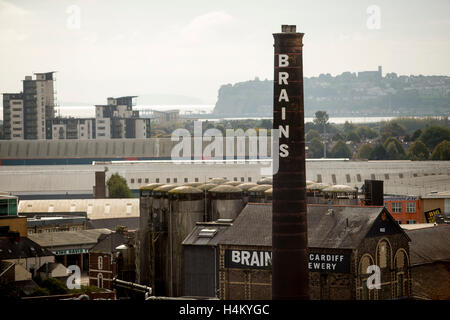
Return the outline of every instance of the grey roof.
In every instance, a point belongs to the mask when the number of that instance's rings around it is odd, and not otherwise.
[[[411,265],[418,265],[432,263],[438,261],[450,261],[450,225],[439,225],[435,227],[411,230],[407,230],[407,235],[411,238],[410,247]]]
[[[352,249],[356,248],[371,229],[373,224],[378,216],[384,211],[388,215],[390,214],[382,207],[340,206],[332,206],[334,214],[328,215],[328,205],[308,205],[307,209],[308,231],[308,246],[315,248],[329,248]],[[235,220],[232,225],[225,233],[220,243],[232,245],[267,246],[272,246],[272,204],[268,203],[249,203]],[[399,226],[399,232],[403,232]],[[349,227],[347,228],[347,218]]]
[[[112,231],[115,231],[117,226],[124,226],[128,228],[128,230],[137,230],[139,227],[139,218],[132,217],[130,218],[120,218],[104,219],[88,220],[87,227],[87,229],[104,229],[104,228],[108,229]]]
[[[215,246],[222,240],[224,232],[231,226],[231,223],[206,222],[205,222],[198,222],[194,228],[190,233],[184,240],[182,243],[184,245],[204,245]],[[199,235],[203,229],[213,230],[213,229],[217,230],[213,237],[203,237]]]
[[[16,259],[21,258],[32,257],[36,257],[53,256],[53,253],[46,249],[36,242],[26,237],[15,238],[1,237],[0,240],[0,260]]]
[[[76,245],[83,245],[96,244],[101,234],[108,234],[112,231],[108,229],[92,229],[90,230],[58,232],[40,233],[29,235],[29,238],[44,247],[54,247]]]
[[[113,232],[115,233],[101,235],[99,239],[99,242],[95,246],[90,249],[90,252],[104,252],[111,253],[115,251],[116,251],[116,247],[123,244],[129,244],[131,240],[132,242],[133,236],[133,234],[128,234],[128,235],[121,233],[117,232]]]

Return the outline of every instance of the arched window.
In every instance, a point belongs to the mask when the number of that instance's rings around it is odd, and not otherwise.
[[[374,295],[373,290],[369,290],[368,286],[367,285],[367,280],[369,276],[367,272],[369,266],[373,265],[373,258],[368,254],[366,254],[361,257],[359,264],[358,272],[359,274],[359,283],[358,287],[359,295],[359,299],[365,300],[374,299]]]
[[[368,268],[371,264],[371,260],[369,256],[363,256],[360,263],[360,274],[363,275],[367,274],[367,270]]]
[[[396,288],[396,297],[399,298],[404,297],[409,295],[409,288],[408,284],[409,282],[409,278],[408,265],[409,265],[407,253],[404,250],[400,249],[396,253],[395,258],[396,280],[397,283]]]
[[[97,285],[99,288],[103,288],[103,277],[102,273],[99,273],[97,276],[97,281],[98,279]]]
[[[102,256],[98,256],[98,269],[101,270],[103,269],[103,258]]]
[[[391,256],[391,251],[390,244],[386,241],[388,240],[381,239],[383,240],[380,240],[377,246],[377,257],[378,263],[377,263],[380,268],[385,268],[390,266]]]
[[[385,268],[387,265],[387,252],[386,243],[384,242],[380,244],[379,249],[379,264],[380,268]]]

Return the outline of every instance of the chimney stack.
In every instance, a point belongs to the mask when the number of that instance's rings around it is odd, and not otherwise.
[[[282,25],[282,32],[273,34],[275,43],[274,48],[274,129],[278,129],[279,143],[279,150],[273,150],[273,163],[278,160],[278,171],[273,174],[273,202],[272,239],[272,299],[286,299],[305,300],[309,299],[309,277],[307,247],[307,216],[306,193],[305,158],[304,116],[304,98],[303,87],[302,44],[303,33],[296,33],[296,25]]]

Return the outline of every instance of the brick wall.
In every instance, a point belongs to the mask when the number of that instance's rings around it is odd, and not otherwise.
[[[91,252],[89,255],[89,285],[99,286],[98,279],[98,275],[101,273],[103,280],[103,288],[112,290],[112,281],[113,277],[117,275],[116,264],[112,262],[112,254],[104,253],[95,253]],[[102,257],[103,261],[102,266],[99,266],[99,257]]]
[[[370,257],[372,262],[380,267],[381,275],[381,289],[377,289],[369,290],[368,295],[368,299],[375,299],[384,300],[400,298],[400,296],[411,296],[411,280],[409,252],[409,243],[407,238],[402,234],[396,234],[385,237],[381,237],[365,238],[358,249],[355,268],[357,271],[355,280],[356,294],[356,299],[364,299],[363,291],[368,275],[363,273],[361,264],[363,256]],[[381,244],[386,243],[387,255],[386,264],[382,268],[381,257]],[[406,255],[403,267],[397,266],[396,259],[396,254],[400,255],[402,252]],[[402,283],[401,288],[399,288],[401,281]]]
[[[310,249],[316,253],[341,254],[350,253],[350,273],[342,273],[309,272],[310,283],[310,300],[338,300],[371,299],[387,300],[411,296],[411,272],[409,260],[409,241],[403,234],[395,234],[390,236],[365,238],[358,249],[353,251],[338,249]],[[219,278],[219,299],[272,299],[271,292],[272,272],[270,268],[266,270],[225,268],[225,250],[250,250],[271,251],[271,247],[220,245]],[[367,271],[366,267],[362,268],[361,261],[363,257],[370,257],[368,266],[374,264],[381,266],[381,247],[384,243],[386,247],[386,263],[381,269],[381,289],[367,289],[367,278],[371,275],[361,272],[361,268]],[[396,255],[404,254],[403,265],[397,265],[400,260]]]
[[[233,299],[246,300],[250,299],[255,300],[267,300],[272,298],[272,289],[271,285],[272,281],[272,270],[269,268],[263,270],[259,269],[243,269],[225,268],[225,250],[246,250],[271,251],[271,247],[251,246],[238,246],[220,245],[219,270],[219,298],[228,300]]]

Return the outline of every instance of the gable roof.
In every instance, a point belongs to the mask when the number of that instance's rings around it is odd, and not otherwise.
[[[439,261],[450,261],[450,225],[439,225],[435,227],[410,230],[406,231],[411,240],[410,247],[411,266],[418,265],[427,264]]]
[[[125,234],[119,232],[115,232],[110,234],[104,234],[100,236],[98,242],[95,246],[91,248],[89,252],[105,252],[110,253],[114,252],[119,245],[125,244],[129,244],[132,240],[134,234],[129,233]]]
[[[53,253],[46,249],[42,247],[37,243],[30,239],[26,237],[15,238],[9,237],[0,237],[0,260],[17,259],[19,258],[36,257],[53,256]]]
[[[358,247],[361,242],[372,230],[375,222],[382,212],[386,213],[394,226],[395,222],[386,210],[382,207],[340,206],[332,206],[333,214],[328,214],[328,205],[308,205],[307,210],[308,232],[308,247],[313,248],[329,248],[354,249]],[[230,228],[224,234],[220,244],[237,245],[262,246],[272,246],[272,204],[249,203],[235,220]],[[395,225],[395,232],[405,233],[399,226]]]

